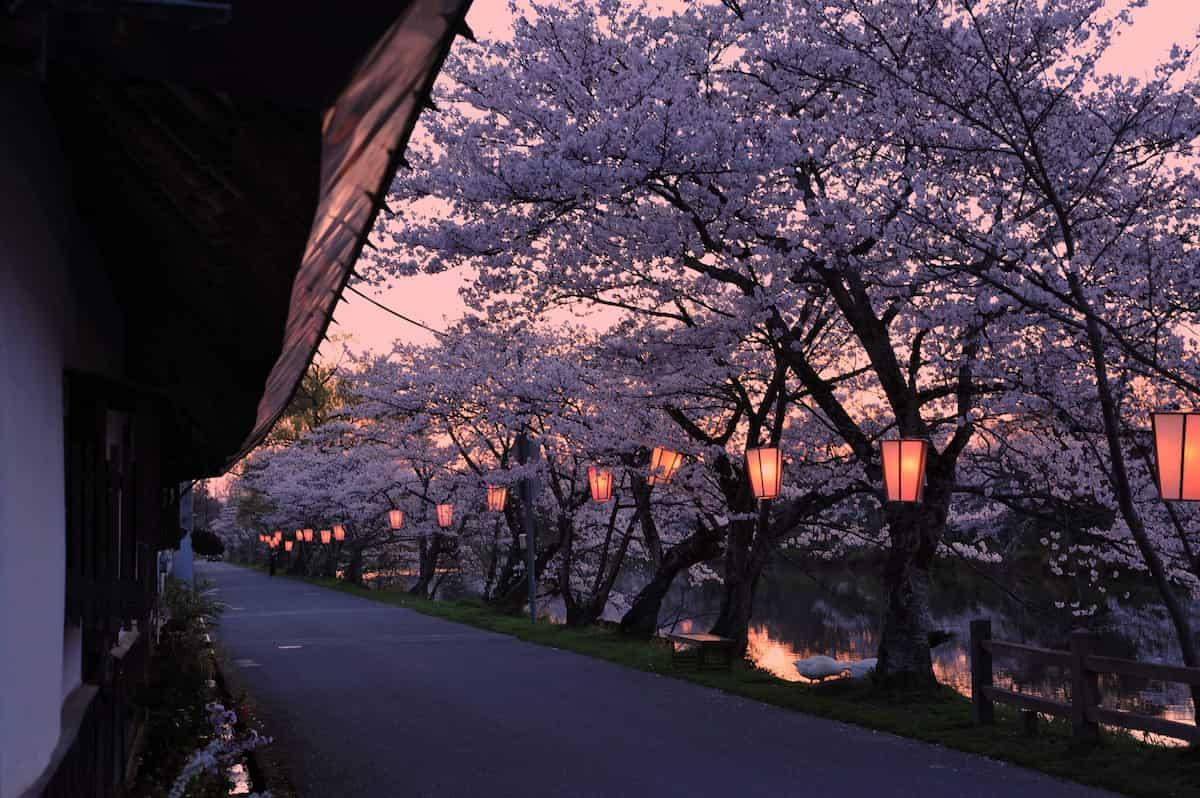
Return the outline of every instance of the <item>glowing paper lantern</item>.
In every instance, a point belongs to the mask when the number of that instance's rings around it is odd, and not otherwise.
[[[453,514],[454,508],[452,504],[438,504],[436,507],[436,513],[438,525],[442,528],[449,528],[453,522]]]
[[[782,457],[781,450],[777,447],[758,447],[748,449],[745,456],[747,473],[749,477],[753,493],[757,499],[773,499],[778,497],[781,490],[782,468]]]
[[[613,487],[613,474],[611,468],[599,466],[591,466],[588,470],[589,483],[592,499],[597,502],[603,503],[611,499]]]
[[[322,545],[328,545],[331,540],[331,530],[320,530],[320,539]]]
[[[506,486],[496,485],[487,485],[487,506],[489,511],[496,512],[502,512],[505,508],[508,490]]]
[[[1152,417],[1160,497],[1168,501],[1200,501],[1200,412],[1155,412]]]
[[[928,444],[924,439],[900,438],[900,439],[881,441],[881,453],[884,469],[885,491],[889,502],[916,503],[922,501],[925,482],[925,475]]]
[[[298,528],[295,532],[295,540],[298,542],[303,541],[303,530]]]
[[[284,547],[286,552],[291,552],[293,549],[294,541],[289,539],[289,540],[284,541]]]
[[[391,529],[396,530],[401,528],[403,523],[403,512],[398,509],[393,509],[388,512],[389,525]]]
[[[260,532],[258,535],[258,539],[260,543],[265,543],[267,539],[266,535],[265,534]]]
[[[304,542],[313,542],[314,538],[314,530],[310,528],[303,529],[304,535]]]
[[[346,536],[345,529],[343,525],[338,524],[333,526],[333,536],[335,541],[344,541]]]
[[[650,485],[670,483],[683,462],[683,454],[661,447],[654,447],[651,454],[650,469],[650,474],[647,481]]]

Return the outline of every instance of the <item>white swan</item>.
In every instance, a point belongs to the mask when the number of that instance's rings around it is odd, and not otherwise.
[[[877,664],[877,658],[869,658],[860,660],[853,660],[846,663],[850,678],[857,679],[868,677],[876,668]]]
[[[847,672],[848,668],[846,664],[828,656],[818,655],[795,661],[794,666],[799,673],[806,678],[818,682],[830,677],[839,676]]]
[[[794,661],[794,666],[799,673],[807,679],[820,682],[827,678],[846,675],[855,679],[867,677],[877,666],[877,658],[841,661],[822,655],[818,655]]]

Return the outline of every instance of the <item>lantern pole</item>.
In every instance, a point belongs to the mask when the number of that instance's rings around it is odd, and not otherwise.
[[[522,525],[526,539],[526,559],[529,609],[531,625],[536,623],[536,537],[534,531],[533,505],[535,488],[533,480],[527,474],[521,479],[520,491],[522,502]],[[527,465],[534,456],[524,424],[516,437],[518,462],[523,466]],[[516,355],[518,369],[523,369],[523,349],[518,345]],[[517,396],[518,403],[523,406],[527,406],[528,400],[526,396]]]
[[[521,480],[522,524],[526,539],[526,564],[527,568],[529,612],[531,625],[536,622],[536,583],[535,568],[536,558],[535,554],[536,538],[534,531],[533,506],[533,490],[532,481],[526,473]],[[518,461],[523,467],[530,461],[530,443],[523,429],[518,435],[516,444]]]

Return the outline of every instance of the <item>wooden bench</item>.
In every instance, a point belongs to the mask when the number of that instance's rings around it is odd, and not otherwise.
[[[679,667],[684,665],[693,666],[698,670],[703,670],[707,664],[717,663],[727,670],[732,670],[736,648],[733,640],[716,635],[703,633],[670,633],[665,636],[672,646],[672,667]]]

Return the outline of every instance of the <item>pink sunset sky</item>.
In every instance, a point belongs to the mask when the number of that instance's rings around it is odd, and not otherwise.
[[[1148,78],[1153,65],[1162,58],[1173,44],[1190,42],[1200,28],[1200,0],[1149,0],[1148,6],[1135,12],[1135,23],[1112,47],[1102,68]],[[387,352],[396,339],[414,343],[432,343],[435,336],[386,312],[347,291],[334,314],[338,324],[330,328],[330,335],[336,339],[323,345],[321,357],[337,359],[343,339],[353,351],[370,350]],[[457,293],[464,280],[463,274],[451,272],[435,275],[420,275],[398,279],[383,289],[360,288],[385,305],[435,328],[445,327],[448,322],[461,316],[464,307]],[[505,0],[476,0],[468,16],[468,22],[481,38],[494,39],[511,37],[510,13]],[[1125,4],[1121,1],[1109,3],[1114,7]],[[422,135],[419,123],[415,136]]]

